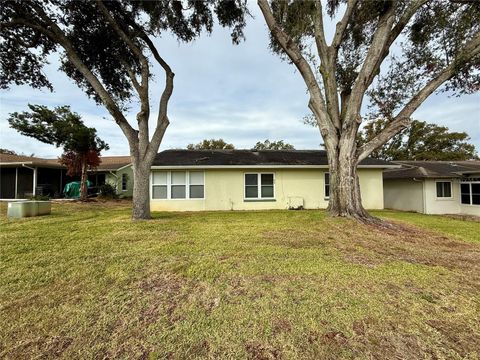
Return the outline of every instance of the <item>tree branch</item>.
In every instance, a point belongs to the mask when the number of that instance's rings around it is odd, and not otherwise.
[[[67,37],[57,24],[48,16],[40,6],[32,2],[31,5],[43,21],[47,24],[50,29],[48,30],[38,25],[35,25],[35,29],[41,31],[52,40],[64,48],[67,57],[77,69],[82,74],[99,96],[116,122],[121,128],[130,144],[137,141],[136,132],[128,122],[113,99],[98,79],[83,62],[75,50],[73,46]]]
[[[302,55],[300,50],[293,41],[280,27],[277,23],[272,13],[267,0],[258,0],[258,4],[261,10],[270,31],[297,68],[302,76],[307,86],[310,96],[309,106],[319,109],[315,113],[317,120],[320,129],[325,129],[325,132],[321,132],[323,136],[332,136],[338,140],[338,137],[334,126],[329,116],[326,108],[324,99],[314,74],[308,63]]]
[[[368,87],[368,80],[372,73],[378,60],[382,53],[385,45],[388,40],[388,35],[395,19],[395,4],[391,3],[390,8],[381,15],[378,21],[378,24],[362,67],[353,85],[344,120],[344,127],[351,125],[351,123],[357,120],[365,92]]]
[[[386,143],[389,139],[409,125],[411,121],[410,118],[414,111],[435,91],[445,82],[450,79],[458,73],[458,68],[472,58],[480,54],[480,33],[477,33],[475,37],[468,41],[452,63],[445,68],[425,85],[403,108],[395,117],[378,135],[358,149],[358,162],[369,156],[372,151]]]
[[[384,45],[382,51],[370,73],[370,75],[366,82],[366,88],[368,88],[371,84],[380,71],[381,65],[389,53],[389,50],[391,46],[401,33],[419,8],[431,0],[416,0],[411,3],[402,15],[391,31],[387,41]]]
[[[342,18],[336,25],[336,29],[334,37],[332,41],[331,47],[334,51],[334,61],[336,61],[338,50],[343,39],[344,35],[346,29],[352,13],[358,1],[359,0],[348,0],[347,7],[345,12]]]
[[[314,25],[315,31],[314,35],[318,53],[321,61],[320,70],[324,85],[327,110],[334,125],[338,130],[341,128],[340,113],[338,99],[338,88],[335,75],[336,69],[336,63],[331,50],[326,43],[324,29],[322,4],[320,0],[315,2],[316,8],[314,19]]]

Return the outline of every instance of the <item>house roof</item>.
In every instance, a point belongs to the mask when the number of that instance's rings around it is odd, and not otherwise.
[[[323,150],[263,150],[259,151],[249,150],[185,150],[166,150],[157,154],[153,162],[153,166],[162,167],[187,167],[191,166],[208,167],[216,166],[229,167],[249,167],[276,166],[280,167],[287,166],[307,167],[328,166],[327,153]],[[392,166],[392,164],[382,160],[367,158],[360,163],[360,166],[383,168],[387,168]]]
[[[384,179],[396,179],[419,178],[458,178],[470,174],[480,174],[480,161],[476,160],[471,160],[467,161],[394,161],[394,163],[402,166],[402,168],[384,171]]]
[[[0,154],[0,166],[10,166],[19,165],[34,166],[43,167],[64,168],[64,166],[59,162],[58,158],[50,159],[19,155]],[[100,164],[95,171],[114,171],[119,169],[131,163],[130,156],[107,156],[105,157],[101,157],[102,162]]]

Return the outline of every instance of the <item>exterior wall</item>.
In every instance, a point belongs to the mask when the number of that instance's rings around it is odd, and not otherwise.
[[[422,181],[414,181],[410,179],[384,180],[384,191],[385,207],[389,209],[408,211],[414,211],[429,214],[464,214],[480,216],[480,206],[476,205],[469,205],[461,204],[460,195],[460,183],[459,179],[452,178],[448,179],[426,179]],[[436,193],[436,181],[451,181],[452,198],[437,198]]]
[[[115,187],[117,191],[117,194],[121,197],[132,197],[133,193],[133,171],[132,166],[128,166],[113,173],[107,173],[105,181]],[[122,174],[126,174],[127,178],[127,190],[122,192]]]
[[[461,213],[460,204],[460,184],[458,179],[451,178],[453,179],[425,179],[425,194],[426,214],[456,214]],[[436,193],[436,181],[451,181],[452,183],[451,190],[452,188],[452,197],[447,199],[445,198],[437,198]]]
[[[411,179],[390,179],[388,180],[384,180],[383,184],[384,188],[384,200],[385,208],[406,211],[411,211],[423,213],[424,211],[423,181],[415,181]]]
[[[287,209],[300,201],[305,209],[316,209],[325,208],[329,205],[324,192],[324,175],[327,169],[205,169],[205,199],[185,199],[167,200],[151,199],[151,211],[187,211],[210,210],[248,210]],[[275,174],[275,200],[244,200],[244,176],[245,172],[267,172]],[[373,209],[383,209],[383,185],[381,169],[359,169],[359,174],[363,203],[366,208]]]

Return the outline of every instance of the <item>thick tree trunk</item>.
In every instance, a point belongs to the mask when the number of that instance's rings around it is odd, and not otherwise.
[[[133,160],[133,205],[132,220],[146,220],[151,218],[150,213],[150,191],[149,186],[150,172],[151,162],[146,163],[138,160]]]
[[[329,159],[330,185],[330,196],[328,210],[332,216],[349,217],[365,221],[373,219],[362,206],[359,180],[357,170],[357,159],[355,154],[356,148],[354,139],[343,139],[341,140],[336,152],[330,151],[328,155]]]
[[[80,188],[80,200],[82,201],[86,201],[88,196],[87,179],[87,169],[86,160],[84,156],[83,155],[82,162],[81,178],[80,183],[81,183]]]

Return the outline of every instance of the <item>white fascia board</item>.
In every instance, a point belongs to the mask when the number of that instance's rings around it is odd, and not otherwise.
[[[167,169],[327,169],[330,167],[327,165],[196,165],[174,166],[156,166],[154,165],[150,167],[152,170]],[[395,169],[402,167],[399,165],[359,165],[358,168],[375,169],[388,169],[386,168]]]

